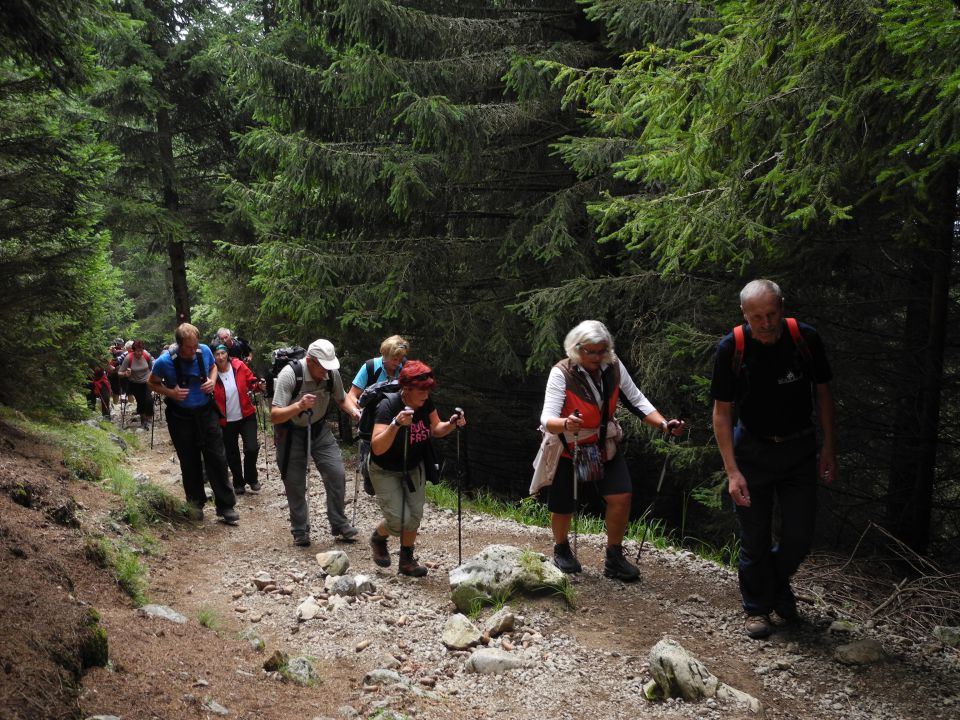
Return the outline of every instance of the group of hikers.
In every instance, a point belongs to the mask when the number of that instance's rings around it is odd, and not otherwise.
[[[713,427],[740,531],[739,582],[747,636],[759,639],[800,618],[789,581],[812,546],[818,481],[831,482],[836,478],[831,373],[820,336],[813,327],[784,316],[784,297],[775,282],[762,279],[749,282],[739,294],[744,322],[718,342],[712,379]],[[360,461],[383,516],[368,539],[374,563],[390,567],[389,537],[400,538],[398,572],[418,578],[428,573],[413,554],[423,514],[426,482],[436,471],[431,442],[466,426],[466,416],[459,407],[442,420],[431,396],[438,383],[431,366],[408,357],[410,346],[400,335],[382,342],[379,356],[361,365],[348,391],[344,385],[334,345],[326,338],[312,341],[302,358],[290,361],[277,373],[270,411],[278,466],[288,502],[291,535],[296,546],[310,546],[309,463],[315,464],[325,488],[327,518],[332,536],[352,543],[359,534],[345,515],[345,465],[336,439],[324,419],[331,401],[356,422],[372,413],[372,429],[361,444]],[[569,539],[583,485],[591,482],[604,502],[606,531],[605,575],[627,583],[639,579],[639,568],[624,555],[623,540],[631,511],[632,482],[625,456],[617,450],[623,434],[615,415],[618,402],[648,425],[667,435],[680,436],[687,430],[684,419],[663,416],[639,389],[615,352],[613,336],[602,322],[587,319],[568,331],[563,345],[566,356],[549,371],[540,419],[544,439],[536,459],[531,493],[543,493],[550,513],[554,564],[567,574],[583,570]],[[167,425],[180,462],[184,489],[192,518],[202,519],[205,502],[204,475],[211,486],[218,518],[237,525],[236,494],[259,490],[256,461],[259,448],[253,396],[264,388],[248,367],[249,347],[222,328],[212,348],[200,343],[199,329],[185,322],[176,329],[176,343],[154,360],[142,355],[120,362],[131,389],[136,381],[165,398]],[[390,382],[366,410],[367,395]],[[243,438],[244,462],[240,461],[238,439]],[[815,418],[819,423],[822,441],[818,448]]]

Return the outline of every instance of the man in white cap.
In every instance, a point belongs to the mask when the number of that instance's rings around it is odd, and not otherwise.
[[[355,540],[358,531],[350,525],[345,513],[345,474],[341,452],[331,431],[323,421],[331,398],[350,416],[358,419],[361,411],[352,395],[345,393],[333,344],[326,339],[319,339],[310,344],[304,359],[291,362],[277,376],[271,410],[271,420],[274,425],[277,459],[287,498],[294,543],[299,546],[310,546],[309,508],[306,493],[308,428],[310,453],[325,485],[327,514],[332,534],[348,541]]]

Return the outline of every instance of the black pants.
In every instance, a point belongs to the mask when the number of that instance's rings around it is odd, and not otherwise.
[[[747,481],[751,502],[750,507],[734,506],[740,529],[741,548],[738,571],[743,606],[748,615],[766,614],[774,610],[790,611],[796,604],[789,581],[810,550],[814,536],[817,495],[817,455],[816,438],[812,435],[778,444],[769,443],[753,436],[741,425],[735,430],[735,454],[738,466]],[[778,535],[774,537],[775,512],[780,525]]]
[[[217,511],[233,508],[236,501],[232,486],[228,483],[225,455],[218,414],[212,402],[206,406],[194,411],[183,410],[174,405],[168,405],[166,413],[169,433],[180,463],[183,485],[187,502],[201,508],[206,502],[204,487],[204,466],[213,492]]]
[[[146,383],[137,383],[130,381],[128,383],[128,392],[136,399],[137,405],[137,414],[144,418],[152,418],[154,413],[153,402],[153,395]]]
[[[259,452],[257,415],[254,413],[238,421],[228,422],[222,429],[226,460],[232,475],[234,489],[253,484],[258,482],[257,460]],[[239,443],[241,436],[243,440],[243,461],[242,464]]]

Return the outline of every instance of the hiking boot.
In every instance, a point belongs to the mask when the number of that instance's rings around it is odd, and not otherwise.
[[[234,491],[235,495],[244,495],[246,492],[244,485],[235,485],[234,487]]]
[[[332,534],[336,537],[337,535],[342,541],[349,542],[353,542],[359,534],[357,529],[350,525],[348,525],[341,528],[332,530]]]
[[[609,545],[606,549],[606,554],[604,566],[604,574],[608,577],[620,580],[626,582],[633,582],[639,579],[640,575],[639,569],[625,558],[622,545]]]
[[[569,574],[580,573],[582,570],[582,566],[572,553],[569,542],[563,542],[565,543],[555,544],[553,561],[555,566],[563,572]]]
[[[389,567],[391,562],[390,555],[388,549],[388,538],[380,535],[375,530],[371,536],[369,543],[372,551],[372,557],[375,564],[381,567]]]
[[[203,521],[204,514],[202,506],[195,505],[188,502],[185,512],[188,519],[195,521]]]
[[[427,568],[419,564],[413,554],[414,547],[401,546],[399,564],[399,572],[404,575],[415,577],[421,577],[426,576],[428,572]]]
[[[775,613],[784,625],[793,625],[802,623],[802,618],[797,609],[795,603],[792,603],[788,605],[779,606],[775,609]]]
[[[774,629],[770,619],[768,615],[751,615],[746,618],[744,629],[748,637],[752,639],[760,639],[768,637],[773,633]]]
[[[255,494],[260,492],[262,488],[262,484],[257,481],[255,481],[248,484],[247,488],[251,493]]]
[[[238,512],[232,508],[227,508],[222,510],[217,510],[217,515],[225,524],[232,525],[238,525],[240,517]]]
[[[311,545],[311,540],[309,534],[298,534],[300,535],[295,535],[293,541],[295,546],[303,547],[307,547]]]

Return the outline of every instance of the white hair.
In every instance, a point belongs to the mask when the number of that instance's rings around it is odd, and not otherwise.
[[[567,355],[570,359],[579,364],[581,360],[580,350],[582,345],[606,343],[607,351],[601,362],[613,364],[615,362],[614,343],[612,335],[602,322],[595,320],[585,320],[569,331],[564,340],[564,348]]]
[[[741,307],[749,300],[757,297],[769,294],[773,294],[778,301],[783,301],[783,296],[781,290],[778,284],[768,279],[757,279],[751,281],[744,286],[740,293],[740,303]]]

